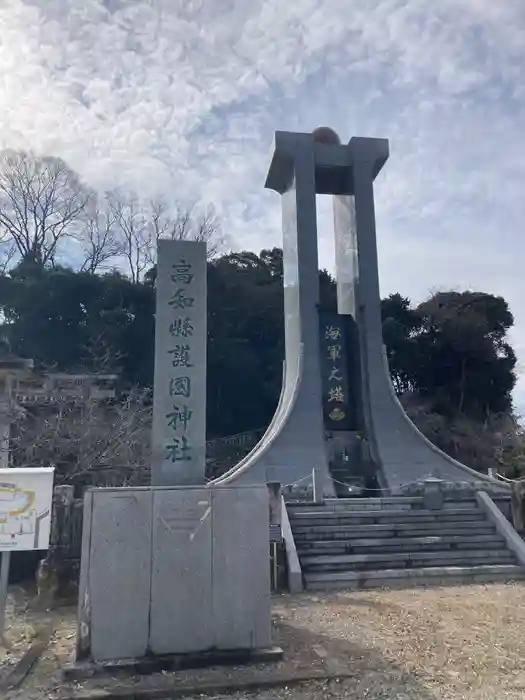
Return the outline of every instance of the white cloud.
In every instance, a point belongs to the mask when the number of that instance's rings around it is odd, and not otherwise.
[[[241,246],[256,248],[280,242],[278,196],[262,190],[274,129],[311,130],[320,124],[332,125],[345,139],[354,134],[384,136],[391,139],[391,157],[376,185],[382,291],[398,291],[420,300],[431,288],[468,286],[506,295],[516,316],[515,344],[525,358],[525,277],[522,272],[525,162],[524,122],[525,6],[521,0],[492,3],[481,0],[363,0],[355,4],[344,0],[134,0],[3,0],[0,6],[0,147],[24,147],[65,157],[93,186],[129,186],[149,195],[158,193],[213,202],[222,216],[224,229]],[[321,216],[321,260],[328,265],[333,256],[327,213]]]

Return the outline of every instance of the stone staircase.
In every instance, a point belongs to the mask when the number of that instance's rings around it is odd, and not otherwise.
[[[446,503],[441,510],[425,510],[422,496],[360,499],[335,499],[320,505],[303,503],[289,504],[287,509],[306,589],[314,590],[339,588],[354,589],[385,587],[407,587],[417,585],[449,585],[459,583],[479,583],[525,579],[525,568],[519,566],[516,558],[475,500]]]

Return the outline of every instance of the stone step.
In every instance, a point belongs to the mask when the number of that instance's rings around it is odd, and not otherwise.
[[[414,527],[427,523],[431,523],[454,524],[462,522],[483,522],[485,518],[484,514],[479,511],[475,513],[467,513],[463,515],[454,514],[437,516],[425,514],[426,515],[415,516],[413,511],[408,511],[403,515],[398,514],[394,515],[386,514],[385,512],[373,514],[348,514],[333,516],[324,516],[319,518],[307,517],[295,517],[290,521],[293,529],[304,527],[331,526],[344,526],[374,524],[388,524],[413,523]]]
[[[399,546],[404,545],[425,546],[429,544],[436,544],[440,543],[453,545],[471,542],[475,544],[486,542],[503,542],[503,538],[494,531],[483,535],[468,533],[461,533],[453,535],[422,535],[405,533],[405,537],[355,537],[343,539],[345,546],[356,547],[383,547],[387,549],[394,549]],[[314,539],[295,537],[295,542],[297,549],[306,549],[311,543],[328,542],[341,543],[341,539],[336,541],[332,533],[316,532]]]
[[[403,568],[418,568],[448,566],[470,566],[494,564],[517,564],[515,557],[510,551],[504,549],[490,550],[437,551],[433,552],[399,552],[347,555],[318,555],[301,557],[301,565],[304,572],[319,571],[352,571]]]
[[[319,504],[314,502],[294,501],[287,503],[287,507],[290,513],[315,512],[321,513],[340,512],[358,510],[365,511],[381,509],[384,510],[404,510],[408,507],[414,511],[425,510],[423,497],[394,497],[387,499],[379,499],[360,497],[352,497],[346,499],[340,498],[329,500]],[[446,501],[447,508],[461,510],[467,507],[472,509],[478,507],[476,499],[472,498],[467,500],[455,501]]]
[[[410,519],[401,519],[391,520],[380,518],[375,518],[352,520],[350,519],[342,521],[326,521],[316,522],[310,521],[292,522],[291,525],[293,533],[309,532],[320,530],[331,532],[335,532],[349,528],[356,528],[371,525],[387,525],[393,528],[399,525],[407,525],[406,530],[411,530],[417,532],[421,527],[425,527],[429,525],[436,525],[446,528],[459,528],[464,523],[472,523],[475,530],[474,525],[478,525],[482,526],[488,522],[486,518],[481,515],[478,517],[471,516],[467,519],[450,518],[441,521],[434,519],[427,519],[417,522]]]
[[[317,572],[305,573],[304,577],[306,589],[311,590],[346,589],[351,590],[375,588],[406,588],[414,586],[445,586],[472,583],[488,583],[502,581],[508,582],[525,579],[525,569],[516,565],[492,565],[482,566],[455,566],[402,569],[387,569],[371,571]]]
[[[424,499],[420,496],[395,496],[391,497],[365,498],[343,498],[327,499],[321,504],[317,504],[310,502],[293,503],[287,504],[289,511],[294,512],[299,512],[306,510],[329,512],[339,511],[347,509],[357,509],[362,510],[388,508],[398,509],[417,506],[422,506]]]
[[[310,512],[317,513],[340,513],[360,511],[368,512],[410,510],[420,511],[424,509],[424,499],[420,496],[407,497],[367,498],[358,497],[329,499],[322,504],[317,504],[310,502],[290,502],[286,504],[289,514]],[[479,508],[474,497],[468,499],[444,501],[443,510],[470,510]]]
[[[415,527],[413,523],[404,523],[390,524],[384,523],[355,526],[301,526],[293,529],[295,540],[300,541],[307,539],[318,539],[315,535],[322,533],[323,537],[338,539],[344,538],[349,540],[356,537],[360,539],[368,536],[385,538],[413,536],[451,535],[488,534],[494,533],[494,526],[486,520],[482,521],[453,523],[425,523]]]
[[[418,509],[406,510],[400,509],[336,511],[318,511],[306,510],[289,513],[290,522],[298,526],[304,523],[350,523],[354,522],[358,524],[369,522],[433,522],[437,521],[442,522],[456,520],[467,521],[484,519],[484,513],[477,507],[451,508],[433,511],[433,510]]]
[[[505,546],[504,539],[497,533],[482,535],[454,535],[423,537],[368,538],[345,540],[334,540],[330,538],[295,541],[299,556],[305,556],[315,553],[369,553],[399,551],[428,551],[464,549],[472,550],[501,548]]]

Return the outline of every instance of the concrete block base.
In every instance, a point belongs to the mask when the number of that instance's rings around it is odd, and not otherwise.
[[[198,658],[212,649],[229,654],[229,650],[264,649],[272,646],[269,545],[269,503],[266,485],[249,487],[197,488],[124,488],[87,490],[85,500],[76,657],[78,661],[111,662],[115,659],[162,658]]]
[[[62,672],[64,679],[70,681],[83,681],[89,678],[120,675],[148,675],[164,672],[171,672],[215,666],[231,666],[277,662],[283,658],[283,650],[279,647],[275,646],[270,648],[258,649],[212,650],[203,652],[132,659],[123,659],[103,662],[83,661],[74,661],[64,666]]]

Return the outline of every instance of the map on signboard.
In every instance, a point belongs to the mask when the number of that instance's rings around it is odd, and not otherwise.
[[[32,505],[35,499],[35,495],[34,491],[24,491],[17,488],[15,484],[11,483],[0,483],[0,533],[12,535],[21,534],[33,534],[35,530],[36,513]]]
[[[2,469],[0,473],[0,550],[24,550],[43,549],[47,548],[49,539],[53,475],[53,470],[44,469],[38,470]]]

